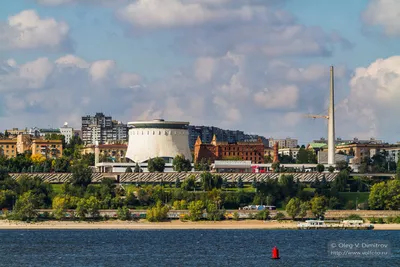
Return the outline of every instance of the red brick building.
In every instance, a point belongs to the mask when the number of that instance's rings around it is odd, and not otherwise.
[[[259,139],[255,142],[240,142],[234,143],[222,142],[218,142],[215,135],[214,136],[210,144],[203,144],[199,136],[194,146],[194,162],[197,162],[204,158],[213,162],[216,160],[233,159],[242,160],[246,160],[250,161],[255,164],[264,163],[264,145],[261,139]]]

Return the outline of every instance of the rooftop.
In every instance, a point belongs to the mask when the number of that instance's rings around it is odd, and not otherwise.
[[[190,123],[188,122],[170,121],[166,121],[162,119],[153,119],[155,120],[144,121],[140,121],[128,122],[128,125],[134,128],[158,128],[177,129],[184,129],[188,127]]]

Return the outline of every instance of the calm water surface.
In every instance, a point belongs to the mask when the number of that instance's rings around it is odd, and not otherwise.
[[[258,230],[87,230],[0,230],[0,251],[1,255],[0,266],[116,266],[385,266],[400,266],[400,231],[338,231]],[[376,240],[388,240],[392,247],[392,256],[388,258],[334,259],[328,256],[327,248],[328,242],[342,239],[371,241]],[[276,261],[270,259],[271,249],[275,245],[279,248],[282,260]]]

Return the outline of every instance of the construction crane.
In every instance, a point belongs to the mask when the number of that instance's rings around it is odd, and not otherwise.
[[[314,119],[318,118],[329,119],[329,116],[325,115],[320,115],[308,114],[303,115],[308,118],[312,118]]]

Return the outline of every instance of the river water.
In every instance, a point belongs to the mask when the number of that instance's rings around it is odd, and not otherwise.
[[[1,255],[0,266],[83,266],[260,266],[400,266],[400,231],[363,231],[323,230],[310,231],[290,230],[0,230],[0,251]],[[330,247],[333,241],[338,246],[344,246],[353,243],[373,244],[381,242],[390,245],[390,254],[375,256],[350,256],[345,257],[331,254]],[[279,249],[281,260],[271,260],[271,250],[275,245]]]

